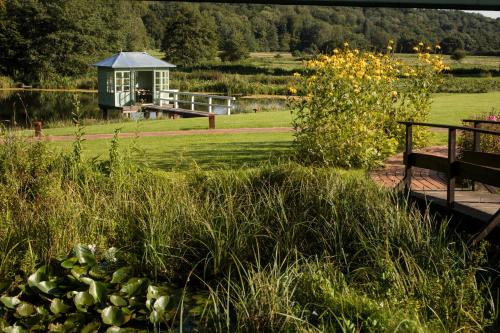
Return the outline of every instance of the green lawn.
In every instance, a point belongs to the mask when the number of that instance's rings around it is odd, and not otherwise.
[[[472,115],[491,111],[493,108],[500,112],[500,92],[491,92],[482,94],[435,94],[430,118],[430,122],[437,123],[458,125],[462,119]],[[138,122],[133,121],[120,123],[97,124],[85,127],[85,134],[113,133],[116,128],[121,128],[121,132],[133,132],[137,131],[146,132],[200,129],[206,129],[209,121],[205,118],[191,118],[172,120],[167,119],[161,120],[146,120]],[[221,129],[228,128],[254,128],[285,127],[290,126],[292,117],[290,111],[275,111],[268,112],[237,114],[229,116],[220,116],[216,118],[216,127]],[[74,131],[74,127],[64,127],[62,128],[54,128],[44,129],[45,135],[71,135]]]
[[[196,164],[204,169],[219,168],[230,168],[252,166],[269,160],[274,161],[282,157],[289,148],[293,137],[292,133],[242,133],[240,134],[206,135],[190,135],[171,137],[158,137],[140,138],[137,142],[138,147],[144,151],[144,155],[140,160],[153,166],[168,170],[177,169],[184,169]],[[480,94],[437,94],[434,99],[430,121],[434,123],[459,125],[461,120],[475,114],[491,111],[493,107],[500,111],[500,92]],[[115,128],[121,128],[122,132],[179,130],[206,129],[208,122],[206,118],[193,118],[189,119],[165,120],[151,120],[136,122],[113,123],[89,126],[84,129],[87,134],[99,133],[112,133]],[[277,111],[217,117],[217,128],[236,128],[283,127],[290,126],[291,114],[287,111]],[[93,140],[84,142],[85,153],[87,157],[102,156],[108,153],[110,140]],[[55,135],[72,134],[75,129],[71,127],[44,130],[45,134]],[[445,132],[433,133],[431,145],[446,144],[447,137]],[[54,142],[49,145],[63,149],[70,149],[71,142]],[[120,144],[124,147],[130,146],[133,139],[121,139]]]
[[[215,135],[191,135],[172,137],[146,137],[138,139],[135,144],[142,152],[133,156],[134,160],[146,163],[151,166],[166,170],[182,170],[197,166],[205,170],[218,169],[232,169],[256,166],[261,163],[274,162],[280,159],[286,158],[285,154],[289,150],[293,135],[290,131],[285,133],[251,133]],[[83,142],[84,154],[85,158],[102,157],[108,155],[111,140],[92,140]],[[48,144],[57,149],[71,150],[72,142],[53,142]],[[134,139],[120,139],[119,144],[123,151],[129,149],[134,143]]]

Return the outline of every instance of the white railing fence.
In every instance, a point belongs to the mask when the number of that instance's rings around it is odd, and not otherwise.
[[[200,93],[181,92],[178,90],[171,89],[171,90],[160,90],[159,105],[162,106],[168,104],[173,105],[174,108],[179,108],[179,104],[186,104],[190,105],[190,110],[195,111],[206,111],[204,110],[196,110],[195,106],[208,106],[208,112],[213,113],[216,108],[220,108],[225,109],[227,115],[231,115],[231,110],[234,106],[233,102],[237,98],[228,96],[212,95]],[[223,104],[214,103],[215,100],[219,102]]]

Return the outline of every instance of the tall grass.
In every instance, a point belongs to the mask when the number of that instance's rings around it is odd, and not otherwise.
[[[377,187],[360,171],[306,168],[290,164],[229,171],[164,173],[133,164],[127,156],[118,154],[119,141],[115,140],[108,159],[102,162],[80,160],[73,155],[57,155],[40,142],[32,143],[4,135],[0,150],[0,275],[6,278],[32,271],[34,267],[69,251],[75,243],[94,244],[101,250],[114,246],[127,253],[131,262],[155,279],[172,281],[194,288],[208,289],[214,304],[206,314],[207,331],[310,331],[377,332],[400,331],[421,332],[452,331],[480,331],[492,325],[497,310],[492,299],[495,294],[479,273],[485,263],[484,250],[469,250],[459,237],[448,232],[446,224],[421,214],[391,193]]]

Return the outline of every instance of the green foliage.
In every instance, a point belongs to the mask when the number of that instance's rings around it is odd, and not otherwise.
[[[500,138],[499,136],[484,134],[480,134],[480,143],[479,150],[480,152],[500,154]],[[474,137],[473,132],[467,131],[462,131],[459,138],[458,143],[458,149],[460,152],[473,150],[473,143]],[[499,121],[500,115],[494,108],[490,112],[483,114],[475,115],[471,117],[467,119],[487,120],[492,121]],[[500,131],[500,123],[492,124],[483,123],[478,125],[481,129],[485,129],[495,131]],[[463,123],[463,126],[472,126],[472,123]]]
[[[217,52],[218,40],[214,20],[203,11],[203,15],[198,8],[186,5],[178,6],[175,11],[171,13],[166,23],[164,35],[162,43],[162,49],[165,53],[166,59],[180,65],[188,65],[196,63],[203,60],[211,60],[215,58]]]
[[[238,31],[234,31],[228,40],[225,40],[222,44],[221,52],[220,57],[223,61],[235,61],[243,59],[249,57],[249,50],[245,40],[242,33]]]
[[[458,49],[454,50],[450,57],[451,59],[456,61],[460,61],[465,58],[467,54],[466,53],[463,49]]]
[[[118,2],[98,2],[83,0],[55,1],[49,2],[32,0],[24,1],[15,0],[6,2],[5,9],[0,11],[0,71],[18,80],[30,82],[49,81],[63,77],[80,75],[87,72],[91,64],[103,56],[124,49],[129,50],[142,49],[148,46],[149,40],[141,18],[137,16],[143,4],[128,1]],[[26,26],[36,27],[36,29],[25,29]]]
[[[72,168],[65,166],[73,160],[50,151],[42,142],[25,142],[6,136],[0,150],[0,234],[0,275],[15,284],[0,283],[2,317],[9,321],[2,326],[24,326],[27,321],[47,317],[54,326],[88,324],[103,328],[105,324],[144,325],[159,320],[165,329],[177,330],[183,321],[184,330],[235,331],[334,331],[344,328],[360,331],[382,332],[395,330],[401,323],[409,331],[480,331],[489,326],[494,315],[490,295],[496,295],[497,289],[488,290],[488,266],[498,270],[498,261],[485,262],[482,249],[471,252],[455,233],[447,233],[446,224],[411,208],[392,193],[379,188],[360,172],[307,168],[291,164],[228,171],[164,173],[145,168],[129,167],[125,155],[121,173],[110,173],[100,161],[84,161]],[[72,244],[96,244],[97,258],[90,247]],[[154,279],[153,286],[173,290],[168,292],[148,287]],[[176,308],[175,317],[162,308]],[[105,251],[112,246],[122,249]]]
[[[116,248],[109,248],[103,255],[103,260],[98,261],[94,254],[94,247],[77,244],[69,256],[60,258],[49,266],[41,266],[24,281],[16,281],[2,291],[0,313],[3,317],[0,326],[4,331],[27,329],[31,330],[60,332],[77,331],[87,332],[108,328],[107,332],[122,331],[128,327],[128,332],[135,332],[140,329],[179,326],[179,320],[187,327],[200,326],[200,315],[211,302],[206,292],[193,292],[168,284],[154,284],[147,278],[134,276],[134,270],[124,262]],[[184,313],[182,320],[178,314],[180,307]]]
[[[404,131],[397,121],[426,121],[430,111],[431,95],[438,83],[437,73],[443,70],[444,66],[440,57],[431,58],[429,54],[419,54],[420,63],[413,67],[403,65],[389,54],[376,54],[349,49],[347,46],[342,50],[335,49],[333,56],[324,56],[306,63],[311,72],[304,79],[298,90],[304,97],[292,100],[291,106],[296,110],[294,122],[296,159],[308,164],[332,165],[343,167],[371,167],[379,165],[404,144]],[[414,144],[418,146],[426,143],[427,131],[421,130],[413,134]],[[289,91],[293,94],[297,93],[297,89],[292,87]],[[399,76],[406,78],[400,82]]]

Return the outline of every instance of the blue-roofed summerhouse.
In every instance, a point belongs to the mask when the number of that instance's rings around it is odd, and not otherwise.
[[[156,58],[145,52],[120,52],[93,65],[98,68],[98,99],[99,107],[104,110],[111,108],[121,108],[139,103],[153,103],[160,98],[160,91],[169,89],[169,69],[176,66]]]

